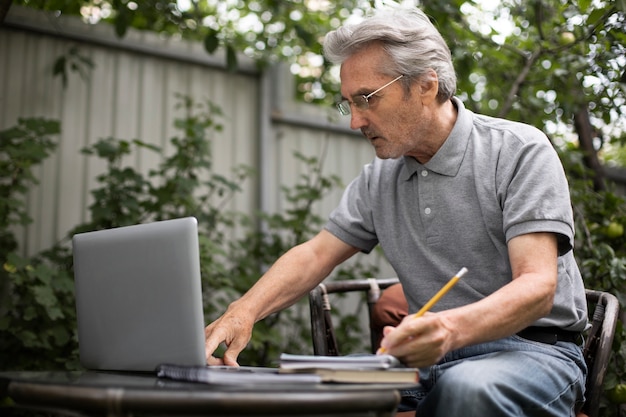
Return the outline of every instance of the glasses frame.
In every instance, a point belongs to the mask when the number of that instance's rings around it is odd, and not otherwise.
[[[363,111],[369,109],[369,99],[373,96],[378,93],[385,88],[402,78],[405,74],[402,74],[390,81],[374,91],[366,95],[356,95],[352,97],[352,101],[345,99],[335,104],[337,108],[341,115],[347,116],[351,114],[351,105],[353,105],[359,110]]]

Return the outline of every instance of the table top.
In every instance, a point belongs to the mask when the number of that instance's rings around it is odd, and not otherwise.
[[[48,372],[0,372],[0,398],[9,397],[19,406],[59,411],[80,412],[90,415],[113,415],[126,416],[131,413],[160,414],[223,416],[268,416],[272,415],[311,416],[393,416],[400,399],[399,389],[407,387],[384,384],[250,384],[224,385],[184,382],[158,378],[153,373],[72,372],[52,371]]]

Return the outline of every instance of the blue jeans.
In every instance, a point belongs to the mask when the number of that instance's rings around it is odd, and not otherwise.
[[[585,381],[587,371],[581,348],[574,343],[562,342],[552,345],[531,341],[515,335],[504,339],[459,349],[449,353],[437,364],[428,368],[420,369],[420,387],[416,390],[404,391],[399,411],[416,410],[416,417],[437,417],[546,416],[563,417],[572,416],[583,405]]]

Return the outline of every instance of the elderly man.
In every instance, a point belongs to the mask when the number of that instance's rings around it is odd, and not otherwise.
[[[426,16],[419,9],[395,9],[374,15],[357,25],[343,27],[325,36],[325,57],[340,66],[342,102],[337,105],[341,113],[351,118],[351,128],[360,130],[376,151],[376,157],[347,188],[342,199],[319,235],[285,253],[242,298],[232,303],[222,317],[206,328],[207,362],[233,364],[249,340],[255,322],[295,302],[326,277],[334,267],[359,252],[367,252],[380,245],[401,281],[411,311],[416,311],[463,266],[470,271],[428,314],[386,329],[380,346],[409,366],[420,367],[420,387],[404,398],[419,416],[573,416],[583,397],[586,369],[580,347],[580,333],[587,325],[584,288],[572,251],[574,230],[568,185],[557,154],[544,134],[529,125],[473,114],[455,97],[456,79],[449,48]],[[221,341],[228,346],[222,359],[211,356]]]

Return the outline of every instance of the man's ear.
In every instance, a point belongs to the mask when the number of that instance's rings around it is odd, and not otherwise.
[[[438,77],[436,73],[433,69],[429,69],[427,73],[421,76],[419,82],[419,91],[422,98],[422,103],[429,103],[435,100],[437,96],[438,90]]]

